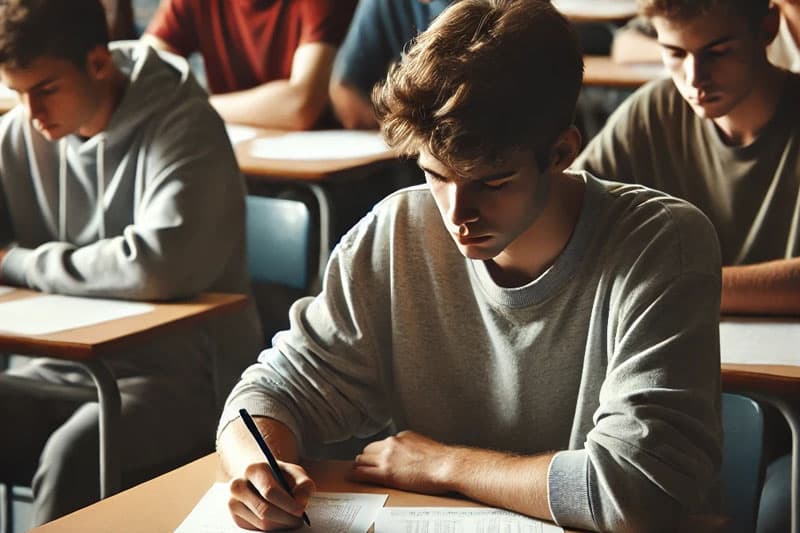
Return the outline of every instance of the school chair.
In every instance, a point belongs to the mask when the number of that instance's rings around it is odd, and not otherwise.
[[[256,303],[266,338],[270,338],[272,334],[288,326],[288,309],[296,299],[311,294],[318,263],[318,249],[309,206],[301,200],[263,196],[249,195],[246,200],[247,259]]]
[[[722,509],[725,515],[730,518],[728,529],[731,533],[751,533],[755,531],[758,508],[765,467],[763,454],[764,412],[758,403],[747,397],[738,394],[722,393],[722,419],[724,436],[723,459],[721,472],[722,494]]]

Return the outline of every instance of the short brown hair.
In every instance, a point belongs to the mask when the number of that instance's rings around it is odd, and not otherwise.
[[[768,13],[770,0],[637,0],[640,13],[647,17],[661,16],[668,19],[685,20],[706,14],[719,7],[723,8],[725,13],[742,16],[753,22],[761,21]]]
[[[443,12],[425,32],[419,35],[397,64],[392,66],[385,82],[373,89],[373,102],[387,143],[408,156],[415,156],[423,147],[445,165],[463,175],[482,164],[499,162],[512,149],[532,149],[541,168],[545,166],[552,143],[573,121],[583,70],[582,53],[574,31],[566,19],[545,0],[460,0]]]
[[[108,31],[104,9],[98,0],[0,0],[0,64],[23,69],[40,57],[48,56],[66,59],[81,68],[85,66],[88,52],[98,45],[108,45]]]

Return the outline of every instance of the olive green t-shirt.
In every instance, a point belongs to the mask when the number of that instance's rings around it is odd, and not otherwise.
[[[724,265],[748,264],[800,255],[800,92],[800,76],[792,74],[788,79],[775,115],[755,141],[747,146],[727,146],[712,120],[699,118],[678,92],[671,80],[660,80],[642,87],[618,108],[601,131],[589,144],[573,165],[574,169],[585,169],[598,176],[612,176],[618,180],[645,185],[692,202],[710,218],[718,233]]]

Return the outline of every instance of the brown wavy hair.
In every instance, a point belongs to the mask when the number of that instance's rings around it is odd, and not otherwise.
[[[80,68],[85,67],[89,51],[98,45],[106,45],[109,40],[104,8],[98,0],[0,0],[0,65],[16,68],[25,68],[40,57],[47,56],[67,59]]]
[[[723,8],[725,13],[742,16],[752,21],[761,21],[768,12],[770,0],[637,0],[639,12],[646,17],[653,17],[658,16],[670,19],[685,20],[706,14],[719,7]]]
[[[545,0],[460,0],[443,12],[425,32],[419,35],[389,72],[387,79],[372,91],[373,104],[387,143],[404,155],[415,157],[423,147],[449,168],[464,176],[477,166],[502,162],[503,156],[513,149],[533,149],[541,169],[546,166],[552,144],[562,132],[572,124],[583,72],[582,53],[574,30],[566,19]]]

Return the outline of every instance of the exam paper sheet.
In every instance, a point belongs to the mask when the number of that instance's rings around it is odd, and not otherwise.
[[[374,533],[563,533],[563,529],[550,523],[536,520],[514,513],[498,509],[486,508],[442,507],[391,507],[380,510],[376,520]]]
[[[386,153],[389,149],[378,131],[338,130],[323,130],[318,131],[294,132],[279,136],[260,138],[253,141],[250,147],[250,152],[253,157],[268,159],[287,160],[335,160],[377,156]]]
[[[146,313],[153,310],[153,305],[139,302],[87,298],[56,295],[41,295],[0,303],[0,331],[8,333],[24,335],[43,335],[65,330],[88,326],[104,322]]]
[[[230,140],[231,144],[235,146],[239,143],[250,139],[256,137],[258,133],[256,129],[248,126],[233,124],[225,124],[226,131]]]
[[[318,492],[312,497],[306,510],[312,525],[302,527],[298,531],[309,533],[366,533],[374,521],[377,514],[386,501],[387,494],[332,493],[328,492]],[[249,531],[238,527],[230,516],[227,503],[229,498],[228,485],[224,483],[216,483],[207,492],[174,533],[237,533]]]
[[[724,317],[720,324],[720,343],[721,359],[722,363],[739,364],[792,365],[800,366],[800,322],[796,319],[785,319],[771,318],[767,319],[742,317],[738,318]]]

